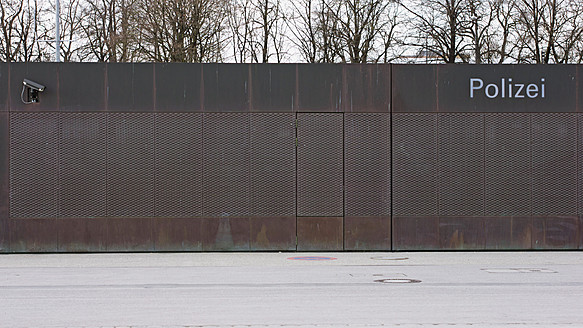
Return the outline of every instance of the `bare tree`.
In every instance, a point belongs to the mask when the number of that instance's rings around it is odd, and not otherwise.
[[[140,51],[146,60],[161,62],[214,62],[222,60],[222,52],[225,46],[224,27],[228,11],[227,4],[225,0],[140,0]]]
[[[464,39],[463,31],[467,24],[465,20],[468,16],[465,0],[414,0],[407,4],[403,4],[404,9],[412,16],[412,26],[416,33],[412,38],[413,40],[412,45],[421,49],[432,55],[436,56],[447,63],[454,63],[459,59],[466,62],[468,57],[465,52],[468,46]]]
[[[493,31],[492,26],[495,20],[496,12],[493,7],[491,1],[485,0],[465,0],[465,8],[464,12],[467,16],[462,21],[466,24],[462,31],[462,35],[466,36],[470,41],[473,54],[473,61],[477,64],[481,64],[483,60],[483,56],[489,57],[488,51],[490,50],[488,45],[492,40]]]
[[[137,29],[137,20],[135,14],[137,10],[137,0],[86,0],[87,6],[83,13],[84,18],[82,26],[86,42],[85,50],[88,55],[98,61],[121,62],[131,61],[135,59],[135,48]]]
[[[380,37],[381,33],[391,21],[387,20],[386,11],[390,2],[387,0],[345,0],[340,1],[339,10],[333,10],[336,8],[331,8],[330,12],[338,23],[336,30],[337,37],[341,45],[338,55],[341,57],[343,62],[364,63],[371,61],[377,61],[378,58],[371,60],[371,56],[378,50],[383,43]]]
[[[43,14],[46,9],[42,7],[42,2],[35,0],[5,0],[0,3],[0,61],[6,61],[4,62],[41,60],[46,59],[46,54],[44,51],[45,45],[40,43],[40,38],[45,37],[46,32],[42,18]]]
[[[302,0],[297,2],[292,2],[292,11],[289,22],[291,42],[296,46],[304,60],[310,63],[332,63],[340,60],[339,53],[341,47],[337,32],[339,23],[336,17],[340,15],[340,5],[339,1],[331,0]]]

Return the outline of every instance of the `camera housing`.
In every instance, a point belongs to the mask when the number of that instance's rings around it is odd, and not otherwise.
[[[39,83],[27,79],[23,79],[23,89],[21,94],[21,98],[22,102],[26,104],[37,103],[39,102],[39,92],[43,92],[45,90],[45,86]]]
[[[39,92],[43,92],[45,88],[45,86],[36,82],[26,79],[23,80],[23,85],[31,89]]]

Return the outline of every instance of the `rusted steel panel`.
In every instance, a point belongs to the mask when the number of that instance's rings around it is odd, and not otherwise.
[[[154,247],[156,251],[202,251],[203,236],[202,235],[202,218],[152,218]]]
[[[157,112],[199,112],[203,110],[202,77],[202,65],[198,64],[174,63],[170,64],[164,63],[153,64],[154,70],[154,92],[155,108]],[[143,96],[148,95],[147,91]]]
[[[392,112],[397,113],[437,112],[437,75],[438,65],[392,65]]]
[[[267,251],[271,250],[288,251],[296,251],[296,216],[274,216],[272,217],[250,217],[250,250],[255,251]]]
[[[202,64],[204,97],[204,112],[249,112],[249,100],[251,92],[250,76],[250,66],[246,64]]]
[[[370,112],[389,113],[391,110],[391,65],[383,64],[374,65],[368,64],[352,64],[343,66],[345,78],[343,94],[342,110],[347,113],[352,112]]]
[[[576,112],[576,66],[571,65],[436,65],[438,72],[438,112]]]
[[[301,113],[297,115],[298,121],[297,135],[298,141],[297,157],[298,183],[297,189],[298,216],[343,216],[343,114],[307,114]]]
[[[439,214],[443,216],[484,216],[484,116],[480,114],[438,114],[438,153],[439,163],[438,167],[439,173]]]
[[[202,124],[203,118],[202,113],[156,113],[155,151],[156,173],[156,196],[155,217],[202,217],[202,175],[203,157]]]
[[[578,167],[577,171],[578,179],[578,214],[583,216],[583,114],[577,114],[578,123],[578,127],[577,144],[578,149],[577,154]]]
[[[250,212],[250,172],[249,119],[249,114],[243,113],[204,113],[203,144],[204,151],[203,162],[203,214],[207,217],[247,217]]]
[[[344,144],[345,206],[345,216],[391,216],[391,134],[391,123],[390,114],[378,113],[371,114],[355,113],[357,114],[347,113],[344,117]]]
[[[343,217],[297,217],[297,251],[338,251],[343,250]]]
[[[250,188],[251,192],[250,207],[250,216],[296,216],[296,167],[295,144],[295,113],[251,113],[250,118]]]
[[[156,82],[154,79],[154,64],[132,63],[106,63],[107,89],[107,108],[109,112],[154,112],[154,100],[156,96],[154,93],[154,85]],[[167,101],[184,98],[183,91],[180,87],[179,89],[176,80],[165,81],[161,87],[165,87],[173,90],[178,89],[179,97],[172,97],[175,95],[168,95],[160,98]],[[158,87],[157,92],[161,88]],[[159,75],[156,75],[157,80]]]
[[[107,251],[113,252],[150,251],[154,251],[153,228],[152,218],[130,218],[116,217],[107,219]]]
[[[344,250],[361,251],[367,251],[371,250],[382,251],[387,251],[391,250],[391,218],[387,216],[358,217],[348,216],[344,218]]]
[[[58,250],[57,245],[57,230],[56,219],[52,218],[44,218],[40,219],[36,218],[25,218],[21,219],[12,219],[10,225],[10,252],[55,252]]]
[[[59,63],[59,107],[61,111],[85,112],[86,111],[105,111],[107,108],[106,95],[106,63]]]
[[[445,250],[485,250],[485,236],[484,217],[440,217],[439,222],[440,249]]]
[[[56,220],[58,240],[57,244],[59,252],[102,252],[106,251],[107,243],[107,226],[108,220],[105,218],[86,218],[78,217],[76,218],[60,218]]]
[[[532,248],[532,217],[487,217],[484,219],[485,227],[485,250],[526,250]]]
[[[438,216],[438,189],[437,126],[437,114],[393,114],[393,146],[393,216]]]
[[[154,217],[154,206],[155,202],[154,189],[155,166],[154,161],[154,114],[138,113],[108,113],[108,135],[107,154],[108,158],[107,173],[107,186],[108,217]]]
[[[393,217],[392,234],[393,250],[397,251],[402,250],[435,250],[439,249],[439,217]]]
[[[10,99],[9,95],[11,94],[10,89],[9,79],[10,71],[10,64],[6,63],[0,63],[0,112],[6,112],[10,110]]]
[[[338,112],[342,111],[342,104],[341,104],[343,80],[342,65],[310,64],[297,64],[298,74],[298,112]]]
[[[583,76],[583,65],[577,65],[577,74],[576,81],[578,90],[577,91],[577,111],[579,112],[583,112],[583,80],[582,82]]]
[[[0,112],[0,252],[8,252],[10,245],[10,237],[9,233],[10,229],[10,160],[10,114],[7,112]]]
[[[578,249],[579,243],[579,221],[577,216],[535,216],[533,219],[533,248],[536,249],[570,249],[568,250]]]
[[[531,159],[530,114],[485,114],[485,215],[490,216],[529,216],[531,212]]]
[[[59,217],[105,217],[107,213],[107,203],[106,199],[107,191],[107,113],[61,113],[59,127]]]
[[[577,122],[575,114],[532,114],[532,168],[533,172],[532,193],[532,211],[534,216],[559,215],[577,215],[577,158]]]
[[[252,89],[251,112],[294,112],[294,107],[297,101],[296,96],[296,64],[255,64],[250,66],[252,75],[251,80]]]
[[[14,218],[56,218],[58,214],[58,179],[59,175],[58,160],[58,147],[59,113],[11,113],[10,132],[10,179],[11,193],[10,216]]]
[[[203,251],[250,251],[250,219],[243,217],[221,217],[219,218],[204,218],[202,222],[202,227]]]
[[[38,112],[38,111],[53,112],[59,111],[60,107],[59,98],[59,72],[60,64],[50,63],[10,63],[10,87],[6,89],[10,91],[10,111],[15,111]],[[39,102],[32,104],[24,104],[21,99],[23,82],[25,78],[41,84],[46,87],[44,91],[39,94]],[[76,83],[80,85],[84,83],[77,79]]]

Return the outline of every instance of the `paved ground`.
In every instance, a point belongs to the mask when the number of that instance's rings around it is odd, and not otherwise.
[[[177,254],[0,255],[0,327],[383,327],[583,327],[583,252],[540,252],[518,253],[343,253]],[[300,256],[326,256],[338,259],[325,261],[288,260]]]

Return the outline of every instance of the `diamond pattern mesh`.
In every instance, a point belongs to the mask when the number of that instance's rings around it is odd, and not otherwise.
[[[60,217],[103,217],[107,215],[106,197],[107,163],[107,118],[105,113],[61,113],[60,118],[59,173],[60,211]]]
[[[202,217],[202,114],[196,113],[164,114],[160,113],[156,115],[156,217]]]
[[[10,113],[10,120],[10,205],[10,215],[14,218],[39,218],[58,217],[58,183],[59,179],[58,164],[58,142],[59,120],[58,113]]]
[[[391,182],[390,125],[390,114],[381,113],[369,114],[359,114],[346,113],[345,118],[345,158],[345,215],[350,216],[387,216],[391,214],[390,203]]]
[[[575,169],[577,165],[577,127],[576,114],[532,114],[532,168],[533,172],[532,183],[532,209],[533,215],[577,215],[577,173]]]
[[[393,114],[393,215],[408,216],[421,216],[438,215],[437,184],[437,114]]]
[[[108,173],[107,177],[108,189],[108,215],[114,217],[154,217],[154,206],[155,202],[154,191],[154,114],[136,113],[129,114],[123,113],[110,113],[108,117]]]
[[[253,113],[251,117],[251,170],[250,174],[251,184],[251,216],[294,216],[296,209],[296,199],[295,195],[296,189],[295,146],[295,115],[291,113],[281,114],[265,114]]]
[[[530,157],[530,114],[486,114],[485,119],[485,173],[486,177],[485,188],[486,197],[485,216],[526,216],[531,214],[531,180]]]
[[[438,137],[439,177],[439,214],[447,216],[479,216],[484,214],[484,119],[482,114],[439,114]]]
[[[249,155],[249,114],[241,113],[204,113],[203,141],[204,145],[203,182],[204,186],[203,207],[204,216],[222,217],[235,216],[247,216],[250,212],[250,190],[249,186],[250,180]]]
[[[301,113],[297,115],[298,121],[297,135],[298,139],[297,161],[298,177],[298,216],[343,216],[343,114],[315,114]]]

